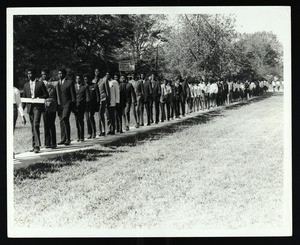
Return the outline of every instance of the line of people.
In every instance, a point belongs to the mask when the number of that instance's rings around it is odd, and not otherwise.
[[[68,76],[66,69],[58,69],[58,82],[50,78],[50,72],[44,68],[39,79],[34,69],[29,69],[27,75],[29,80],[23,87],[23,98],[45,98],[45,104],[37,103],[23,103],[23,108],[27,107],[32,130],[32,151],[38,153],[41,147],[40,132],[40,121],[43,116],[46,148],[55,148],[59,145],[69,145],[71,141],[70,114],[74,113],[76,122],[77,134],[77,141],[85,141],[84,125],[86,120],[88,132],[88,139],[96,138],[97,132],[95,114],[99,112],[99,137],[109,134],[121,133],[130,129],[131,115],[133,115],[136,129],[144,125],[144,113],[146,109],[146,119],[145,126],[185,116],[184,114],[223,105],[228,105],[234,101],[245,100],[254,95],[259,95],[268,89],[269,84],[265,81],[233,81],[217,79],[209,79],[205,81],[201,78],[188,77],[184,79],[179,75],[173,81],[154,74],[148,75],[140,74],[136,76],[134,74],[115,76],[111,77],[108,72],[101,78],[100,70],[96,68],[92,77],[88,74],[76,74],[74,83]],[[57,143],[55,126],[56,114],[60,117],[61,140]],[[16,107],[16,112],[22,108]]]

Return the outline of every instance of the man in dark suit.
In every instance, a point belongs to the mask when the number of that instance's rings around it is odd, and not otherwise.
[[[87,108],[87,106],[90,100],[89,88],[88,85],[83,84],[81,77],[78,73],[76,76],[75,90],[76,96],[76,105],[73,110],[73,111],[75,115],[77,131],[77,141],[84,141],[84,115]]]
[[[153,103],[155,107],[155,123],[157,124],[159,121],[159,109],[160,105],[161,89],[161,84],[159,80],[157,78],[153,72],[151,76],[152,92],[152,100],[151,111],[151,117],[150,115],[152,122],[153,120]]]
[[[99,117],[99,124],[100,132],[99,136],[105,136],[106,134],[106,125],[105,116],[106,108],[109,107],[110,103],[110,90],[109,83],[110,77],[109,73],[106,73],[106,74],[103,78],[99,80],[98,85],[100,97]]]
[[[40,138],[40,121],[42,112],[44,111],[45,105],[41,103],[27,103],[27,113],[29,114],[29,118],[31,123],[32,133],[32,147],[33,147],[31,151],[38,153],[40,150],[41,143]],[[29,81],[24,84],[23,93],[23,97],[26,98],[33,98],[31,99],[39,98],[43,98],[45,99],[49,97],[49,95],[44,83],[42,81],[38,81],[36,77],[36,73],[35,69],[29,69],[27,73],[27,74]],[[25,108],[25,104],[24,102],[24,106]]]
[[[88,131],[89,137],[87,138],[96,138],[96,129],[95,120],[94,116],[96,111],[99,111],[100,101],[100,97],[99,90],[97,84],[97,82],[94,78],[91,83],[89,74],[84,74],[84,82],[87,86],[88,85],[90,96],[90,101],[87,106],[87,112],[86,110],[87,119]]]
[[[147,118],[147,125],[148,127],[151,123],[151,119],[150,118],[151,114],[151,110],[152,94],[152,89],[151,82],[148,76],[147,75],[145,80],[143,80],[143,93],[144,103],[146,108]]]
[[[143,79],[139,79],[139,77],[137,77],[137,81],[136,84],[135,89],[137,104],[137,122],[138,126],[143,126],[144,124],[143,114],[143,110],[144,104],[143,106],[144,101],[143,96]]]
[[[41,78],[42,82],[44,82],[46,88],[49,94],[49,98],[46,99],[45,104],[45,110],[43,114],[44,125],[45,145],[46,148],[55,148],[57,147],[56,138],[56,130],[55,125],[56,113],[58,109],[58,107],[61,103],[61,95],[60,88],[57,81],[52,83],[49,77],[49,70],[44,68],[41,72]]]
[[[180,75],[179,75],[177,79],[178,79],[182,87],[182,91],[181,104],[182,112],[182,116],[185,116],[186,110],[186,104],[187,102],[190,98],[190,90],[188,84],[188,80],[190,79],[183,80]]]
[[[120,103],[116,105],[116,126],[117,132],[122,133],[123,133],[122,123],[122,119],[124,116],[124,122],[125,120],[125,116],[126,98],[126,88],[125,77],[123,74],[120,78],[119,83],[120,102]]]
[[[64,144],[69,146],[70,142],[70,124],[69,119],[71,111],[75,104],[76,100],[75,90],[73,81],[66,78],[67,74],[67,70],[63,68],[58,70],[59,86],[60,86],[61,94],[61,99],[62,99],[60,107],[58,111],[58,115],[60,119],[61,137],[61,141],[57,144],[60,145]]]

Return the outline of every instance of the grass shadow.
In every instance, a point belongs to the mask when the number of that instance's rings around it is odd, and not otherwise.
[[[241,101],[239,104],[227,106],[225,109],[226,110],[234,110],[246,105],[253,103],[258,102],[262,100],[266,99],[272,96],[277,96],[279,95],[275,93],[275,94],[271,92],[267,92],[250,100]]]
[[[26,179],[41,179],[46,178],[47,173],[51,173],[58,172],[62,168],[68,166],[77,165],[82,161],[94,161],[101,157],[108,157],[112,155],[112,153],[123,152],[123,151],[111,149],[112,150],[85,149],[87,150],[80,150],[76,152],[65,153],[65,154],[47,159],[47,160],[39,162],[20,168],[14,170],[14,179],[15,183],[20,182]]]
[[[171,125],[168,125],[162,128],[154,128],[145,132],[146,131],[139,132],[135,135],[128,135],[128,137],[115,140],[115,141],[109,143],[105,146],[109,146],[118,147],[126,145],[127,146],[135,146],[138,144],[142,144],[146,142],[146,140],[149,141],[158,140],[168,135],[179,132],[193,125],[204,124],[211,120],[212,118],[219,117],[224,117],[219,110],[215,110],[210,112],[180,121]]]

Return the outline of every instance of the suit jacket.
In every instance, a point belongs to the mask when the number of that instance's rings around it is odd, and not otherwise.
[[[138,80],[136,84],[136,88],[135,89],[136,95],[137,97],[142,96],[143,96],[143,80]]]
[[[36,78],[35,83],[34,98],[43,98],[45,99],[49,97],[49,95],[44,83],[45,82],[39,81]],[[27,106],[27,112],[28,114],[31,113],[33,106],[33,105],[40,108],[41,111],[44,111],[45,107],[44,104],[36,103],[38,104],[32,103],[24,103],[24,107]],[[23,93],[22,97],[27,98],[32,98],[31,93],[30,86],[30,82],[26,82],[24,85],[23,89]]]
[[[100,97],[100,101],[105,101],[105,100],[109,102],[110,100],[110,91],[109,87],[110,89],[109,83],[106,77],[105,77],[101,79],[100,78],[98,85]]]
[[[98,111],[99,110],[100,102],[100,95],[98,85],[95,83],[88,85],[89,91],[90,102],[88,106],[88,110],[94,111]]]
[[[61,103],[61,93],[60,89],[61,89],[58,82],[54,82],[50,83],[46,83],[45,85],[47,90],[49,94],[49,98],[46,99],[45,105],[46,111],[56,112],[58,109],[58,105],[62,104]]]
[[[64,108],[72,108],[76,101],[76,95],[73,81],[66,78],[63,84],[62,85],[60,80],[59,83],[59,84],[61,91],[61,95],[62,101],[61,106]]]
[[[127,95],[126,94],[126,83],[124,82],[120,82],[122,83],[119,83],[120,100],[120,104],[121,108],[125,108],[126,106]]]
[[[152,98],[152,88],[151,81],[147,79],[148,80],[144,80],[143,83],[143,90],[144,100],[145,102]]]
[[[153,88],[152,86],[153,91],[152,95],[154,100],[157,101],[160,99],[161,93],[161,86],[160,81],[155,81],[151,84],[153,84]]]
[[[126,102],[129,103],[136,103],[136,96],[133,85],[131,84],[133,83],[128,83],[130,82],[126,83]]]
[[[87,104],[90,100],[89,89],[90,88],[86,85],[81,84],[79,88],[78,88],[77,84],[75,84],[76,100],[76,110],[82,110],[82,111],[86,110],[87,106]]]
[[[190,98],[191,95],[189,87],[187,81],[183,81],[181,85],[182,85],[182,89],[183,93],[182,91],[182,96],[185,98]]]

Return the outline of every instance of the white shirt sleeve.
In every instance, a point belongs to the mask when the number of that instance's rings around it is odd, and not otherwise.
[[[20,96],[20,93],[18,89],[16,88],[14,88],[14,95],[16,104],[18,108],[19,112],[22,117],[24,116],[23,107],[22,109],[22,104]]]

